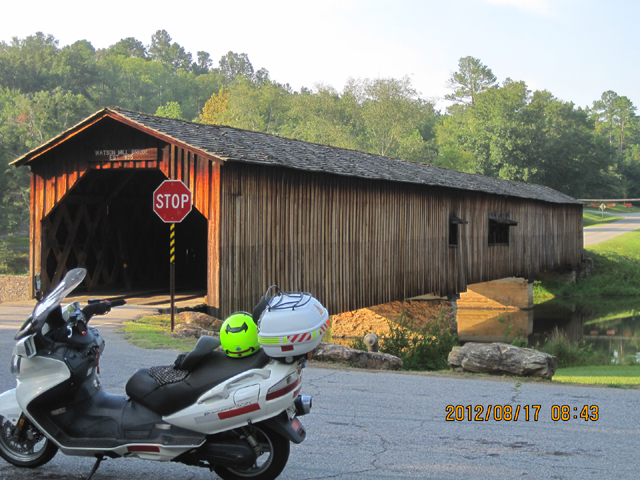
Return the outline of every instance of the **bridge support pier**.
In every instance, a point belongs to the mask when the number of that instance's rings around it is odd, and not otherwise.
[[[488,282],[468,285],[467,291],[460,294],[460,298],[456,302],[456,318],[458,337],[461,342],[477,341],[484,342],[504,342],[508,343],[519,338],[526,340],[533,330],[533,284],[522,278],[511,277]]]

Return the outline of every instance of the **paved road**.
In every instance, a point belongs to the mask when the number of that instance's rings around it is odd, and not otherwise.
[[[640,468],[640,432],[638,408],[639,390],[595,388],[485,379],[333,369],[313,366],[305,370],[304,393],[314,397],[313,413],[302,420],[309,433],[304,444],[293,446],[290,461],[280,478],[286,480],[337,479],[370,479],[511,480],[515,478],[597,480],[607,479],[626,480],[637,479]],[[105,317],[96,322],[108,343],[101,363],[103,384],[110,392],[119,393],[125,381],[139,366],[171,363],[176,353],[169,351],[149,351],[130,346],[116,332],[119,319]],[[142,478],[158,480],[213,479],[215,475],[203,469],[129,459],[106,461],[95,476],[95,480]],[[9,480],[40,479],[80,479],[88,473],[92,464],[91,459],[68,457],[59,454],[48,465],[25,473],[0,460],[0,478]],[[519,421],[445,421],[447,405],[509,405],[521,408]],[[0,391],[13,386],[8,370],[13,334],[25,314],[25,308],[0,306]],[[580,408],[584,405],[598,405],[599,420],[587,422],[577,419],[555,422],[551,419],[553,405],[567,405]],[[525,405],[541,405],[537,421],[523,419]],[[122,307],[121,314],[134,315],[139,313],[134,307]]]
[[[625,218],[621,220],[607,224],[584,228],[584,245],[586,246],[599,243],[629,232],[636,230],[640,228],[640,213],[635,213],[633,214],[622,214]]]

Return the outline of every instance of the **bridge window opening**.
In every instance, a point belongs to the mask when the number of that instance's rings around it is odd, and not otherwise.
[[[468,224],[468,221],[461,219],[454,214],[451,214],[449,218],[449,247],[457,247],[459,243],[459,225]]]
[[[518,225],[518,222],[506,218],[498,217],[489,217],[488,232],[488,242],[489,246],[500,245],[509,245],[510,227]]]

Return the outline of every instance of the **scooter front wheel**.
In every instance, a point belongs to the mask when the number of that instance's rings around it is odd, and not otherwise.
[[[246,434],[250,434],[252,438],[257,444],[258,453],[256,461],[251,467],[244,469],[218,466],[213,467],[216,474],[224,480],[273,480],[278,477],[285,467],[290,453],[290,442],[278,434],[267,428],[261,425],[257,426],[246,426],[242,429],[245,433],[244,438],[248,439]]]
[[[35,468],[43,465],[47,463],[54,457],[57,452],[58,448],[33,425],[27,421],[20,435],[15,435],[16,427],[4,417],[0,416],[0,456],[8,462],[18,467]]]

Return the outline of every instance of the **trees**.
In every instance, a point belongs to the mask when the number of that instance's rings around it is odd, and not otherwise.
[[[96,52],[92,44],[85,40],[80,40],[69,46],[65,47],[59,51],[52,68],[53,72],[60,78],[59,85],[61,88],[70,92],[83,95],[89,99],[92,99],[93,95],[91,91],[97,80],[98,76],[98,70],[95,58]]]
[[[491,69],[483,64],[480,60],[470,56],[459,59],[458,65],[459,71],[453,73],[447,82],[447,86],[455,92],[444,97],[457,103],[468,104],[474,104],[478,94],[497,85],[497,80]]]
[[[257,85],[246,77],[240,76],[229,86],[229,94],[226,102],[227,108],[216,114],[216,123],[267,133],[278,134],[285,123],[289,107],[288,103],[290,92],[282,85],[269,81],[262,85]]]
[[[173,71],[181,69],[190,70],[192,65],[192,58],[191,54],[185,51],[183,47],[176,42],[172,42],[172,38],[166,30],[159,30],[152,35],[151,44],[148,50],[150,58],[164,65]]]
[[[638,134],[637,122],[637,118],[635,114],[636,108],[630,100],[625,96],[621,96],[610,90],[603,93],[600,99],[593,102],[592,117],[595,121],[597,131],[602,135],[607,137],[612,148],[617,150],[621,155],[624,150],[630,136]]]
[[[22,148],[19,135],[11,123],[16,116],[15,106],[20,100],[21,95],[17,90],[0,87],[0,174],[0,221],[0,232],[10,231],[15,229],[28,219],[28,180],[23,179],[27,172],[15,172],[7,164],[21,152]]]
[[[0,170],[3,174],[0,181],[0,229],[14,230],[28,221],[29,203],[29,173],[27,169],[17,169],[7,166],[11,161],[76,123],[91,112],[92,108],[86,98],[60,89],[23,94],[17,90],[0,87]]]
[[[58,85],[57,76],[52,69],[58,53],[58,41],[52,36],[39,32],[24,39],[13,38],[11,44],[0,43],[0,85],[12,89],[17,89],[24,93],[28,93],[56,88]]]
[[[291,96],[287,122],[281,130],[282,134],[289,137],[315,143],[353,149],[359,148],[356,130],[357,121],[355,117],[357,109],[357,105],[354,98],[348,95],[341,95],[335,88],[325,85],[318,85],[315,92],[305,89]]]
[[[318,86],[316,92],[306,89],[293,93],[290,88],[267,79],[259,83],[240,74],[228,87],[211,96],[200,116],[201,121],[278,134],[302,140],[413,160],[424,161],[434,157],[433,142],[437,114],[432,103],[420,99],[408,78],[398,79],[350,80],[342,93],[329,86]]]
[[[485,91],[481,94],[476,95],[475,103],[468,106],[464,109],[458,109],[453,111],[450,119],[444,122],[439,132],[441,145],[449,147],[450,155],[455,150],[470,153],[475,159],[472,171],[480,174],[514,180],[527,181],[535,171],[535,167],[529,164],[525,151],[528,141],[529,127],[522,122],[519,113],[527,104],[530,94],[524,82],[514,82],[508,79],[503,87]]]
[[[168,102],[163,106],[159,106],[156,111],[155,114],[159,116],[184,120],[183,115],[182,108],[178,102]]]
[[[198,75],[205,74],[209,72],[213,62],[211,58],[209,53],[204,51],[197,51],[197,62],[192,67],[194,72]]]
[[[534,182],[559,190],[576,197],[584,197],[589,195],[606,196],[614,193],[616,178],[612,170],[613,166],[609,156],[606,141],[595,132],[594,124],[587,112],[581,109],[576,109],[573,103],[560,101],[547,92],[535,92],[528,109],[529,113],[532,117],[531,121],[536,128],[536,134],[533,138],[532,154],[537,158],[538,171]]]
[[[489,89],[477,95],[475,103],[462,109],[454,110],[438,130],[440,152],[446,152],[446,159],[450,164],[460,162],[463,170],[504,179],[536,183],[549,186],[574,196],[611,192],[615,179],[610,169],[611,165],[605,144],[596,132],[587,112],[575,108],[573,103],[560,101],[547,91],[530,92],[525,83],[506,79],[502,86]]]
[[[224,77],[227,84],[230,84],[239,76],[243,77],[250,80],[254,80],[254,69],[246,53],[239,54],[229,51],[227,54],[220,58],[218,70]]]
[[[635,113],[636,108],[626,96],[620,96],[616,92],[609,90],[603,93],[600,99],[593,102],[593,106],[590,111],[590,115],[595,124],[596,133],[608,144],[608,153],[612,172],[616,174],[617,181],[615,187],[624,196],[631,195],[636,196],[640,191],[637,186],[637,181],[640,177],[640,156],[638,149],[640,140],[638,118]]]
[[[634,144],[627,148],[622,159],[618,161],[617,170],[620,176],[618,187],[622,197],[627,198],[640,198],[640,145]]]
[[[230,93],[228,88],[224,88],[219,90],[218,94],[213,93],[210,98],[206,103],[199,118],[200,122],[207,124],[217,124],[219,121],[219,115],[226,110],[227,110]]]
[[[115,44],[111,46],[107,50],[109,54],[118,55],[131,58],[147,58],[147,50],[143,43],[133,37],[128,37],[119,41]]]
[[[360,137],[360,144],[363,150],[381,155],[414,160],[419,160],[423,157],[425,142],[418,128],[423,116],[433,113],[433,105],[420,99],[409,78],[405,77],[401,79],[392,78],[369,80],[349,80],[345,89],[344,95],[353,97],[357,106],[354,118],[358,123],[358,133]]]

